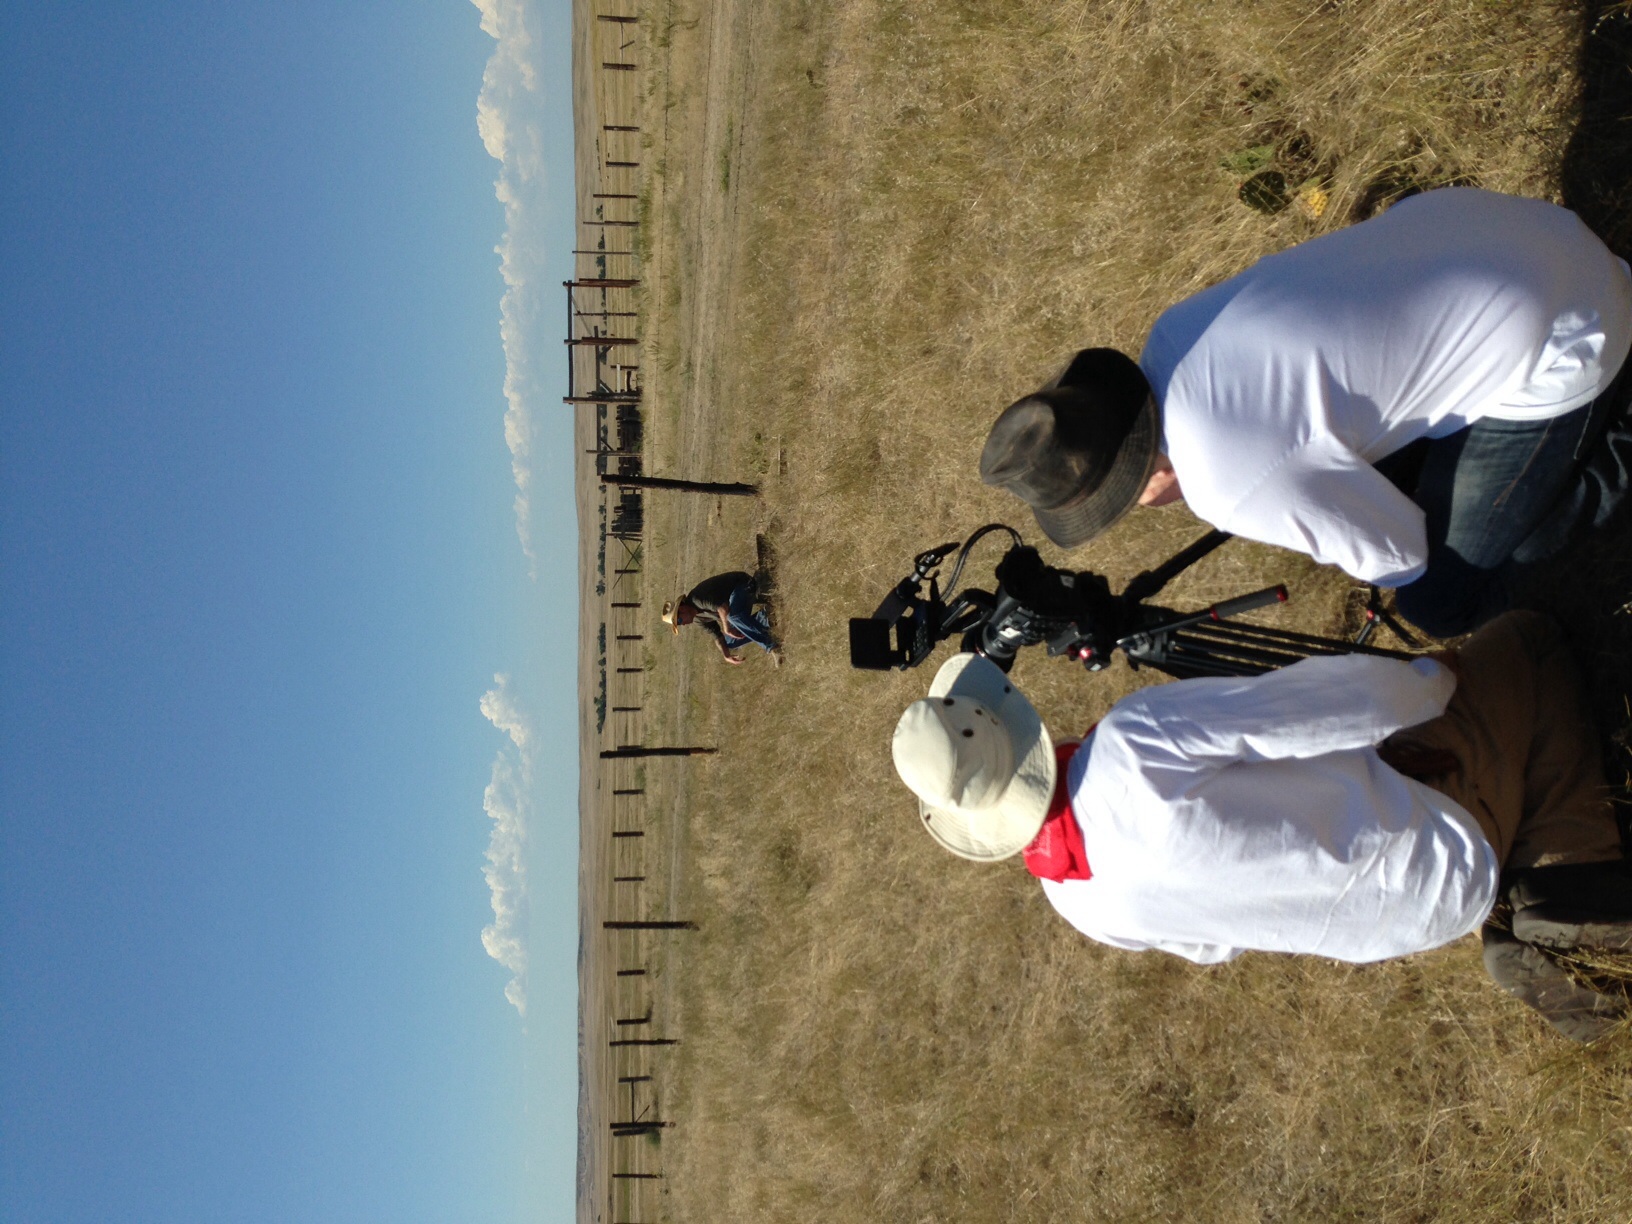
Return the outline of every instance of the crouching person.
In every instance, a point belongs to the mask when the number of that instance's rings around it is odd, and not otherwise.
[[[1594,733],[1555,624],[1534,613],[1507,613],[1453,653],[1408,661],[1360,655],[1314,658],[1256,678],[1187,680],[1143,690],[1119,702],[1081,743],[1053,738],[1026,697],[988,660],[968,653],[951,658],[897,726],[892,749],[897,772],[918,797],[924,827],[946,850],[987,862],[1021,854],[1056,909],[1083,934],[1123,950],[1161,949],[1207,965],[1250,950],[1311,954],[1362,963],[1432,949],[1484,927],[1485,965],[1497,982],[1574,1040],[1592,1041],[1621,1020],[1627,1003],[1580,986],[1541,951],[1585,944],[1632,949],[1632,891]],[[1515,907],[1511,932],[1485,921],[1503,894]]]
[[[682,626],[695,623],[709,634],[727,664],[740,665],[743,659],[733,651],[752,641],[766,651],[774,667],[780,667],[782,657],[780,648],[772,635],[769,621],[764,611],[755,605],[764,603],[753,576],[743,571],[732,571],[704,579],[689,592],[664,603],[660,619],[677,636]]]

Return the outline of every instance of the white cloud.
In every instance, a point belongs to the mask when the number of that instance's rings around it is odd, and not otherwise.
[[[506,734],[517,748],[525,752],[530,742],[531,732],[525,717],[508,690],[508,677],[501,674],[494,677],[500,688],[489,690],[482,698],[480,704],[481,711],[495,727]]]
[[[480,710],[511,741],[495,758],[490,782],[484,794],[484,807],[493,824],[483,873],[490,889],[494,919],[481,933],[482,944],[490,956],[513,973],[504,994],[524,1017],[526,1013],[528,887],[526,861],[533,765],[531,747],[533,736],[528,720],[510,692],[508,677],[502,674],[494,676],[496,687],[482,696]]]
[[[543,275],[547,248],[542,135],[545,118],[539,87],[537,15],[525,0],[471,0],[481,12],[481,28],[498,42],[486,66],[477,106],[477,127],[485,148],[501,165],[494,189],[506,213],[506,233],[496,248],[506,289],[501,300],[501,335],[507,366],[504,389],[508,406],[504,422],[517,492],[515,503],[517,531],[525,555],[536,565],[531,526],[531,489],[534,433],[533,414],[548,393],[535,340],[544,327],[541,296],[546,287]]]

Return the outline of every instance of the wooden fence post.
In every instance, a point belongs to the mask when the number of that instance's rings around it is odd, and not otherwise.
[[[759,492],[758,486],[739,482],[726,483],[693,481],[644,476],[604,473],[599,476],[601,484],[632,489],[651,489],[733,496],[757,496]]]
[[[718,754],[719,749],[714,747],[652,747],[624,745],[613,749],[602,750],[599,754],[600,759],[625,759],[651,757],[668,757]]]

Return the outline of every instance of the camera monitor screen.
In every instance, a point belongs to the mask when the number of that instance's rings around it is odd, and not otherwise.
[[[883,619],[867,618],[850,618],[849,625],[851,664],[853,668],[871,670],[889,670],[899,665],[903,657],[902,652],[893,648],[891,642],[891,622]]]

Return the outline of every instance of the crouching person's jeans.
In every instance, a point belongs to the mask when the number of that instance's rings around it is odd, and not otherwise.
[[[771,634],[769,623],[763,611],[754,607],[755,587],[749,583],[734,590],[727,601],[728,623],[722,626],[725,644],[732,649],[753,642],[769,652],[778,648]]]
[[[1577,475],[1576,455],[1589,419],[1590,405],[1546,421],[1479,420],[1467,429],[1429,443],[1412,498],[1425,512],[1429,552],[1427,570],[1421,578],[1396,590],[1397,608],[1404,617],[1434,636],[1448,636],[1468,631],[1506,608],[1506,593],[1501,574]]]

